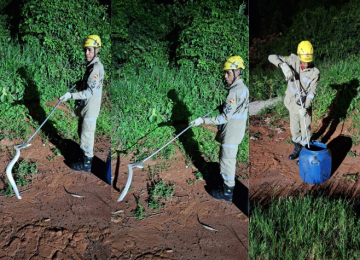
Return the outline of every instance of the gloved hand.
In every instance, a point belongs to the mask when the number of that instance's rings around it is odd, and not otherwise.
[[[197,126],[198,126],[203,123],[204,123],[204,122],[203,118],[200,117],[190,122],[190,125]]]
[[[304,117],[307,113],[307,110],[304,108],[300,109],[299,112],[300,116]]]
[[[64,102],[68,100],[70,97],[71,99],[71,93],[67,92],[65,94],[60,97],[60,101],[61,99],[63,103]]]
[[[282,70],[285,76],[286,81],[289,81],[292,77],[293,75],[291,70],[289,66],[284,62],[282,63],[281,63],[280,67]]]

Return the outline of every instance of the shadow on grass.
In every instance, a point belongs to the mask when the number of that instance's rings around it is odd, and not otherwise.
[[[195,138],[193,130],[191,128],[179,137],[179,140],[183,146],[186,154],[190,157],[195,167],[201,172],[206,183],[206,187],[205,188],[207,192],[212,189],[222,186],[223,182],[223,179],[220,174],[220,165],[216,162],[206,162],[202,156],[199,147],[199,142]],[[168,97],[172,100],[174,105],[173,107],[171,120],[167,125],[172,125],[176,130],[176,134],[178,134],[188,126],[189,122],[188,120],[192,115],[187,108],[186,104],[181,100],[179,99],[178,94],[175,90],[170,90],[168,93]],[[248,201],[249,193],[247,188],[243,184],[236,180],[236,183],[234,191],[233,202],[244,214],[248,216]],[[198,172],[194,172],[195,175]]]
[[[58,149],[64,157],[64,162],[69,168],[71,163],[76,161],[82,158],[83,152],[80,148],[79,144],[74,141],[70,139],[65,139],[61,137],[58,133],[57,129],[53,125],[56,123],[49,118],[47,122],[43,126],[41,129],[44,135],[48,137],[50,142]],[[18,69],[18,73],[19,73],[26,83],[25,87],[23,104],[28,108],[31,119],[37,121],[40,126],[47,116],[45,110],[41,107],[40,102],[40,94],[38,88],[36,84],[28,74],[25,67],[23,67]],[[91,172],[100,179],[107,183],[106,179],[105,170],[105,162],[100,159],[96,156],[94,156],[93,161],[92,168]],[[16,106],[19,103],[15,103]]]
[[[322,143],[326,143],[329,140],[336,130],[336,129],[339,124],[341,119],[346,118],[348,109],[353,99],[357,94],[357,89],[360,85],[358,79],[354,79],[346,83],[330,85],[331,88],[337,91],[336,95],[331,104],[329,108],[330,111],[327,117],[322,120],[322,125],[318,131],[314,133],[311,139],[316,140],[324,135],[321,140]],[[329,126],[329,129],[326,133],[326,130]]]

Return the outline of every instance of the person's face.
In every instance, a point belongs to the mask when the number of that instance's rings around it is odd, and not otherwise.
[[[96,48],[92,47],[85,47],[84,49],[85,55],[87,62],[91,62],[93,59],[95,55],[95,51],[94,49]],[[98,49],[96,49],[96,54],[98,51]]]
[[[301,61],[301,66],[305,68],[304,69],[308,68],[309,64],[310,63],[304,62]]]
[[[231,70],[225,70],[225,77],[227,84],[231,85],[233,81],[234,77],[233,71]],[[237,76],[239,75],[240,71],[238,70],[236,70],[235,73],[236,77]],[[238,76],[237,80],[240,78]]]

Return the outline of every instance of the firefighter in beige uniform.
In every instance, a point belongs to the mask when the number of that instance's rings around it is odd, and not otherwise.
[[[223,186],[209,191],[211,196],[217,199],[224,199],[228,201],[232,201],[233,192],[235,185],[236,156],[238,151],[238,146],[241,142],[244,136],[248,114],[249,98],[249,93],[248,89],[240,78],[243,69],[245,69],[243,59],[239,56],[231,56],[225,63],[223,68],[226,80],[229,85],[228,89],[229,89],[228,95],[224,104],[222,113],[219,116],[206,118],[198,118],[190,123],[196,127],[202,123],[209,125],[222,125],[220,134],[221,134],[220,168],[220,172],[223,178],[224,182]]]
[[[302,41],[298,46],[297,55],[292,54],[288,57],[280,57],[276,55],[269,55],[269,61],[275,65],[282,68],[283,72],[288,83],[284,103],[290,114],[290,128],[293,142],[295,147],[293,152],[289,157],[290,160],[294,160],[298,157],[303,146],[304,146],[308,143],[307,136],[310,140],[311,108],[314,98],[316,94],[320,71],[309,62],[313,62],[313,48],[310,42],[306,41]],[[305,107],[301,107],[300,97],[304,106]],[[293,78],[294,73],[297,85],[296,85]],[[304,121],[305,116],[306,126]]]
[[[99,36],[95,35],[89,35],[84,41],[83,46],[88,64],[86,68],[85,74],[81,83],[77,85],[78,92],[72,93],[67,93],[60,98],[64,101],[70,98],[76,100],[76,105],[73,112],[73,116],[79,117],[79,124],[80,146],[84,154],[83,160],[71,164],[70,167],[77,171],[82,171],[82,170],[90,172],[93,158],[94,135],[96,126],[96,121],[99,114],[102,94],[102,86],[104,75],[104,69],[102,64],[97,56],[98,51],[101,46],[101,40]]]

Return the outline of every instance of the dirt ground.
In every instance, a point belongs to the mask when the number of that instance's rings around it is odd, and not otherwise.
[[[145,166],[143,170],[135,167],[130,190],[122,202],[116,202],[126,182],[128,170],[127,164],[132,163],[132,154],[125,157],[119,156],[116,162],[112,162],[114,179],[111,192],[112,202],[112,259],[118,259],[248,259],[248,231],[249,221],[247,214],[248,189],[249,185],[248,176],[248,166],[240,164],[237,170],[237,177],[234,198],[234,203],[214,200],[205,189],[205,185],[212,185],[211,181],[196,180],[194,174],[197,170],[193,164],[188,168],[180,151],[176,147],[177,153],[171,162],[149,160],[150,168]],[[170,183],[175,185],[174,195],[165,201],[165,207],[157,211],[149,209],[147,202],[148,196],[147,186],[151,183],[150,171],[155,165],[166,162],[166,167],[155,174],[157,178],[166,180],[166,184]],[[137,208],[137,201],[143,206],[146,213],[143,219],[137,220],[131,212]],[[210,163],[212,169],[216,172],[219,167],[217,163]]]
[[[15,196],[9,197],[0,194],[0,217],[1,221],[0,228],[0,259],[109,259],[111,243],[110,214],[110,185],[101,180],[106,159],[111,142],[109,137],[98,137],[95,142],[95,155],[92,173],[72,171],[66,164],[68,160],[79,152],[79,145],[71,140],[58,139],[55,143],[61,143],[63,148],[60,148],[62,155],[64,150],[69,152],[65,155],[55,156],[53,149],[58,148],[54,144],[43,139],[38,134],[31,142],[31,146],[21,151],[19,162],[27,157],[29,162],[37,162],[38,170],[32,177],[33,183],[26,187],[18,187],[23,199],[19,200]],[[1,183],[0,190],[4,190],[4,183],[6,175],[5,169],[15,153],[13,146],[21,143],[24,141],[10,141],[6,138],[0,141],[2,150],[0,154]],[[70,194],[80,195],[84,197],[76,197]]]
[[[286,143],[291,135],[288,121],[275,120],[273,115],[267,116],[254,116],[250,117],[250,150],[249,159],[250,175],[249,180],[251,184],[250,191],[250,200],[258,200],[267,199],[274,194],[279,195],[291,195],[304,194],[308,191],[312,192],[321,190],[330,195],[343,195],[355,199],[360,196],[360,187],[359,176],[360,168],[358,156],[360,156],[360,146],[355,146],[352,140],[356,135],[356,129],[350,130],[351,121],[338,123],[331,122],[331,118],[323,119],[317,121],[313,121],[311,126],[312,132],[317,134],[319,140],[326,143],[332,154],[332,175],[327,181],[319,185],[313,185],[305,183],[301,178],[299,172],[299,168],[296,164],[296,160],[292,161],[288,159],[294,148],[292,143]]]

